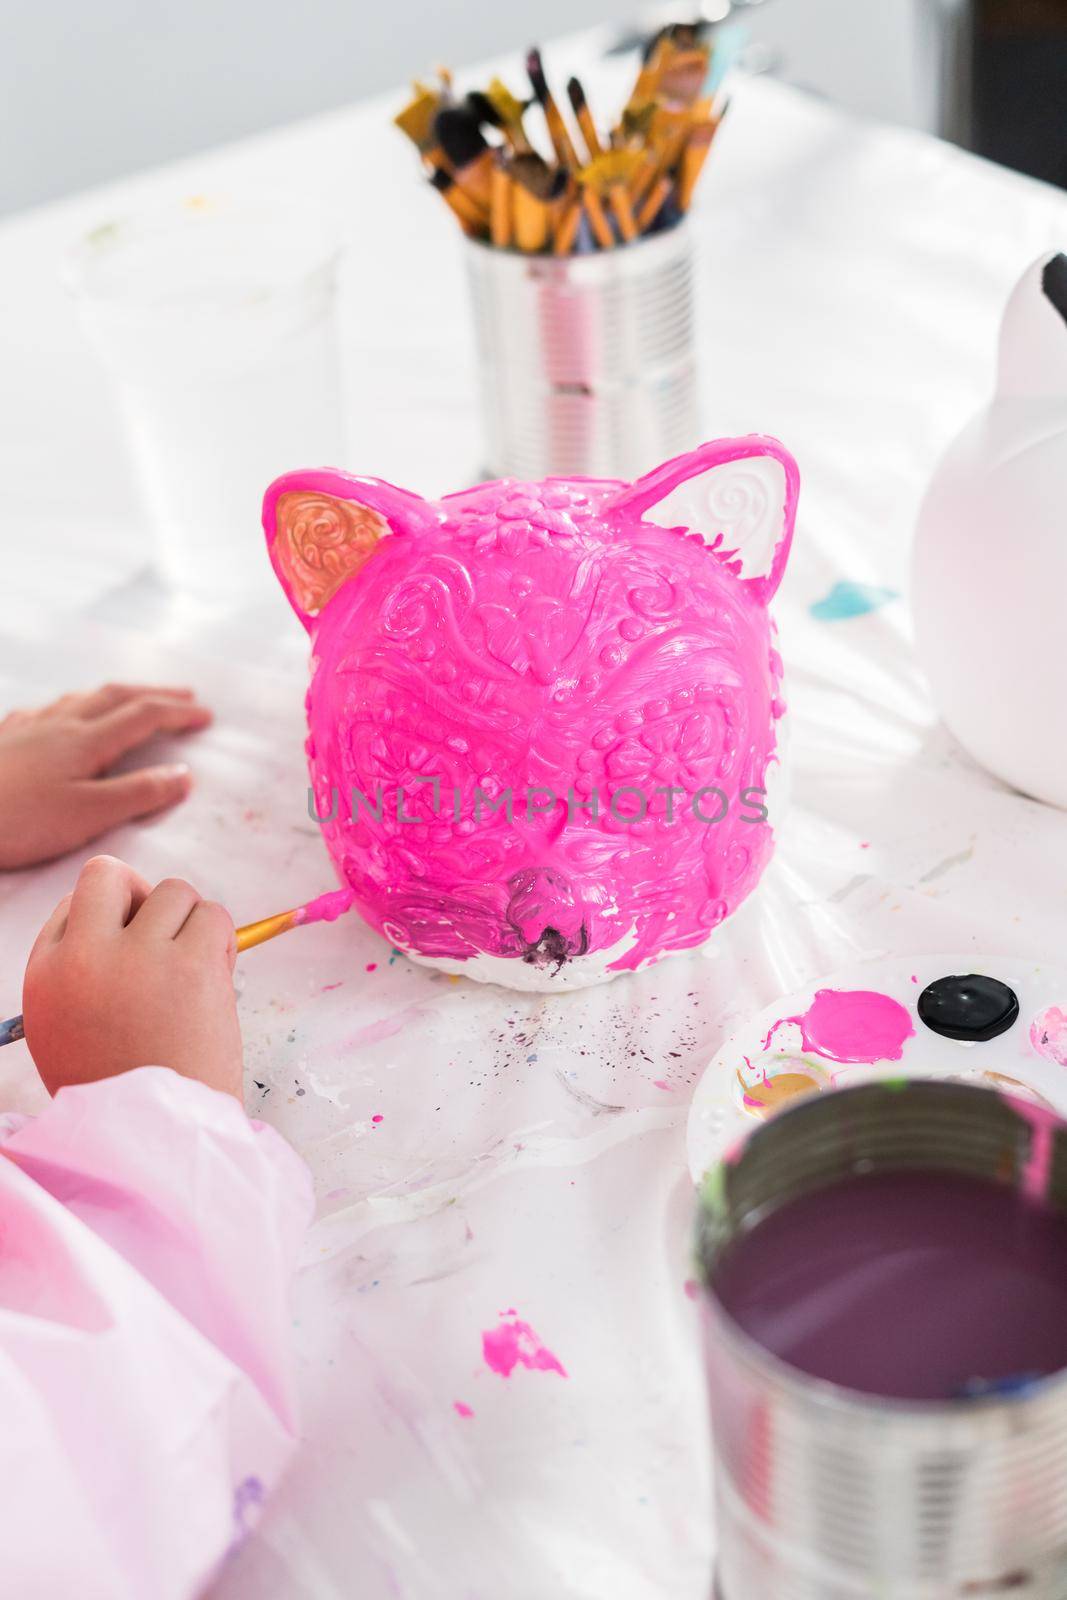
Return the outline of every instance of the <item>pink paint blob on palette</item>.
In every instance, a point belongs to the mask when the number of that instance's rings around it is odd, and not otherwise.
[[[1061,1066],[1067,1067],[1067,1010],[1053,1004],[1037,1015],[1031,1025],[1030,1032],[1031,1045],[1035,1052]]]
[[[312,641],[307,750],[315,811],[339,877],[366,921],[413,958],[465,975],[524,988],[552,990],[597,982],[706,942],[755,887],[772,853],[782,669],[768,608],[789,557],[798,493],[797,465],[775,440],[753,436],[707,444],[629,483],[594,480],[489,483],[431,502],[375,479],[328,470],[289,473],[271,486],[264,501],[264,525],[275,572]]]
[[[794,1026],[800,1030],[803,1049],[839,1063],[873,1063],[880,1060],[900,1061],[905,1042],[915,1031],[907,1009],[888,995],[876,991],[823,988],[817,991],[809,1007],[802,1013],[777,1020],[764,1041],[765,1052],[779,1027]]]
[[[808,990],[776,1001],[732,1035],[706,1069],[694,1095],[687,1130],[689,1168],[696,1183],[719,1161],[736,1155],[753,1128],[805,1094],[823,1093],[878,1077],[942,1077],[1000,1091],[1039,1118],[1053,1111],[1067,1118],[1067,970],[1042,963],[1000,957],[978,958],[974,954],[909,957],[860,964],[821,979]],[[1042,1137],[1036,1137],[1033,1183],[1039,1187]]]

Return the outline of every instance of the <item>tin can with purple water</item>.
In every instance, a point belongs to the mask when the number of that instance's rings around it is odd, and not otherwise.
[[[708,1176],[702,1192],[697,1241],[715,1458],[717,1582],[720,1600],[950,1600],[1007,1595],[1023,1600],[1062,1600],[1067,1594],[1067,1373],[1061,1367],[936,1398],[861,1391],[783,1359],[738,1319],[728,1286],[731,1266],[763,1222],[800,1201],[868,1175],[909,1182],[981,1183],[991,1193],[1034,1208],[1040,1227],[1067,1227],[1067,1126],[1042,1106],[948,1081],[895,1080],[813,1096],[776,1115]],[[966,1335],[967,1300],[961,1292],[956,1315]],[[893,1331],[886,1329],[886,1347],[893,1361]]]

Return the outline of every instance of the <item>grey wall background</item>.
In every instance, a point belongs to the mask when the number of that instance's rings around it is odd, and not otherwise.
[[[457,66],[599,22],[631,23],[641,8],[621,0],[139,0],[2,0],[3,48],[0,52],[0,213],[26,207],[114,177],[393,87],[440,61]],[[776,58],[784,75],[861,111],[919,126],[935,126],[940,72],[937,41],[939,15],[964,0],[769,0],[740,12],[764,55]]]

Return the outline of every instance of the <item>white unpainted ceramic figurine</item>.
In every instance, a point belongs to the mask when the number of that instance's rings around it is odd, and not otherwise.
[[[1067,253],[1049,253],[1030,265],[1011,295],[1002,322],[995,394],[952,444],[933,476],[920,515],[913,558],[912,595],[917,647],[939,711],[951,731],[976,760],[1019,791],[1067,809],[1067,305]]]

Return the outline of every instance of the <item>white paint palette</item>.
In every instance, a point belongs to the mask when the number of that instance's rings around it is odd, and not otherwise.
[[[822,977],[802,991],[776,1001],[731,1035],[710,1063],[695,1091],[687,1126],[688,1165],[694,1182],[699,1183],[725,1152],[784,1106],[805,1094],[830,1091],[881,1077],[927,1077],[957,1080],[1042,1101],[1067,1118],[1067,969],[1047,963],[957,954],[890,959],[857,964]],[[982,1043],[939,1035],[919,1017],[919,998],[930,984],[954,974],[980,974],[1008,985],[1018,999],[1018,1018],[1000,1034]],[[865,1042],[843,1048],[810,1022],[827,1004],[845,1005],[853,995],[852,1016],[862,1021],[865,1007],[879,1025],[850,1031]]]

